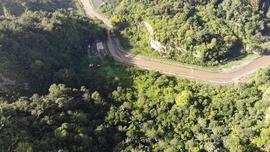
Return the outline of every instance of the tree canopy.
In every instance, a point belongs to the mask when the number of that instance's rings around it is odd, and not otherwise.
[[[36,11],[42,11],[53,12],[56,10],[61,9],[74,8],[74,10],[76,6],[75,3],[77,1],[71,0],[64,0],[66,1],[58,0],[11,0],[1,0],[0,5],[0,15],[13,15],[18,16],[22,14],[27,10]]]
[[[90,91],[83,87],[76,89],[54,84],[49,89],[49,94],[42,96],[35,94],[30,97],[22,97],[14,101],[0,99],[0,144],[3,151],[90,151],[188,151],[269,151],[269,130],[270,124],[267,115],[269,115],[270,97],[262,98],[262,94],[270,87],[269,76],[266,71],[260,72],[246,84],[235,86],[210,86],[172,77],[165,76],[158,73],[142,71],[132,68],[113,66],[121,72],[125,72],[129,78],[119,83],[115,90]],[[264,82],[258,81],[268,77]],[[107,77],[108,81],[114,77]]]
[[[269,37],[265,36],[262,32],[266,28],[266,24],[269,23],[269,18],[267,18],[267,13],[270,5],[269,1],[263,0],[210,0],[206,1],[196,0],[158,0],[148,1],[118,0],[114,1],[106,0],[100,9],[111,16],[111,20],[119,30],[122,37],[128,40],[122,43],[130,42],[132,52],[149,55],[153,55],[154,50],[149,47],[150,39],[157,40],[167,48],[164,52],[159,52],[162,56],[182,62],[187,63],[203,65],[216,65],[232,58],[251,53],[261,54],[270,49],[268,44],[267,46],[265,42],[269,42]],[[148,33],[141,24],[142,21],[146,21],[154,28],[153,38],[150,38]]]
[[[81,85],[84,78],[80,76],[88,66],[87,49],[88,44],[94,43],[97,40],[105,40],[105,31],[95,22],[86,18],[76,15],[74,12],[64,11],[48,12],[36,12],[28,11],[20,16],[0,16],[0,72],[17,81],[17,83],[25,86],[25,84],[33,90],[37,90],[48,87],[52,82],[60,82],[72,85]]]
[[[100,40],[105,41],[106,37],[105,31],[97,22],[81,16],[71,9],[66,9],[69,5],[69,1],[51,0],[28,0],[23,3],[19,0],[1,2],[3,10],[0,19],[0,85],[4,76],[16,81],[17,86],[8,93],[0,91],[0,151],[7,152],[78,152],[143,151],[163,151],[167,152],[184,151],[200,152],[205,151],[230,151],[234,152],[269,151],[270,131],[270,68],[261,70],[251,77],[247,82],[236,85],[216,86],[165,75],[155,72],[139,70],[135,67],[110,63],[104,64],[97,68],[89,69],[87,51],[88,45]],[[120,18],[117,11],[113,16],[118,27],[131,35],[130,40],[142,40],[132,34],[139,31],[146,32],[145,29],[139,30],[127,24],[118,23],[132,23],[138,20],[147,19],[156,28],[161,25],[150,18],[149,14],[156,14],[156,18],[160,20],[168,19],[168,23],[180,22],[177,24],[173,24],[171,30],[184,23],[193,30],[187,32],[189,36],[182,41],[190,41],[196,48],[202,44],[192,39],[196,32],[204,32],[212,34],[202,36],[210,42],[205,44],[213,50],[224,47],[225,38],[216,34],[217,30],[205,22],[209,17],[209,22],[216,21],[211,18],[217,15],[217,10],[221,9],[220,19],[223,24],[239,23],[243,27],[247,26],[251,29],[256,27],[267,12],[258,12],[266,7],[261,5],[263,1],[242,1],[244,5],[235,0],[202,1],[194,0],[176,2],[172,1],[140,1],[116,1],[112,7],[126,15]],[[233,27],[221,34],[235,36],[243,47],[249,44],[254,44],[259,47],[259,43],[245,41],[260,35],[259,30],[253,35],[245,30],[240,30],[240,34]],[[26,8],[19,14],[14,13],[15,9],[8,6],[11,1]],[[213,5],[214,12],[204,11]],[[225,14],[230,17],[226,22],[222,22]],[[133,16],[132,12],[138,7],[140,11]],[[27,91],[24,93],[18,94],[23,88]],[[135,16],[143,12],[147,14],[142,16]],[[161,14],[165,14],[164,19],[160,18]],[[234,22],[238,15],[239,22]],[[229,7],[231,7],[233,12],[229,12]],[[164,30],[165,26],[158,29]],[[182,17],[186,20],[177,19]],[[237,32],[230,35],[232,31]],[[125,2],[130,2],[129,6]],[[154,6],[152,10],[149,6]],[[158,39],[159,35],[154,35]],[[170,44],[169,39],[166,44]],[[236,45],[234,40],[232,45]]]

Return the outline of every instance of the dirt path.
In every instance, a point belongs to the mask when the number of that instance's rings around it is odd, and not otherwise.
[[[251,62],[242,66],[236,70],[224,72],[217,73],[208,71],[200,70],[186,67],[176,64],[170,64],[162,63],[157,60],[148,57],[144,57],[139,55],[131,55],[121,50],[117,42],[117,40],[112,37],[108,31],[108,39],[107,43],[110,53],[116,61],[126,64],[132,64],[144,69],[152,70],[161,72],[166,74],[170,74],[178,76],[182,76],[190,79],[197,80],[214,83],[222,83],[220,84],[229,83],[237,83],[240,79],[249,75],[255,72],[261,68],[267,67],[270,63],[270,55],[260,57],[255,59]],[[112,26],[108,18],[96,12],[88,0],[81,0],[84,7],[86,13],[89,17],[96,18],[102,21],[108,30],[112,28]]]

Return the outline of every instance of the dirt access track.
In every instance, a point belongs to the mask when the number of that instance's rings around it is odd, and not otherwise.
[[[96,12],[89,0],[80,0],[84,8],[85,12],[88,16],[92,18],[96,18],[102,21],[106,27],[108,31],[108,39],[107,43],[110,53],[114,59],[119,62],[124,64],[135,65],[141,68],[151,70],[158,71],[162,73],[185,77],[194,80],[198,80],[211,83],[217,83],[221,84],[232,83],[237,83],[241,78],[246,77],[260,69],[267,67],[270,63],[270,55],[262,56],[253,60],[249,63],[242,66],[238,69],[226,72],[215,72],[200,70],[182,66],[178,64],[172,64],[162,63],[155,59],[138,55],[131,55],[125,51],[121,50],[120,46],[116,38],[112,37],[109,31],[112,27],[111,23],[108,18],[103,15]]]

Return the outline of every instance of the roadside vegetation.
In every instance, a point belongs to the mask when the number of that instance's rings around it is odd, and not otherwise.
[[[159,55],[171,59],[185,63],[210,66],[219,64],[223,62],[242,55],[246,55],[251,53],[262,54],[269,49],[269,45],[265,45],[269,41],[269,37],[262,34],[262,31],[267,28],[267,22],[269,22],[269,9],[270,3],[265,0],[221,0],[199,1],[195,0],[191,1],[187,0],[181,1],[169,1],[165,0],[159,1],[142,1],[120,0],[113,1],[109,0],[104,0],[104,4],[99,8],[105,13],[111,17],[111,20],[125,41],[122,43],[128,43],[134,53],[153,55],[155,50],[150,48],[150,39],[158,40],[162,45],[165,45],[166,49],[160,51]],[[149,34],[141,23],[146,20],[154,29],[153,38],[150,38]]]
[[[46,91],[52,82],[60,82],[72,85],[80,85],[88,79],[88,72],[87,46],[97,40],[105,40],[105,31],[96,22],[85,17],[79,16],[75,11],[59,10],[53,12],[31,11],[27,9],[22,14],[15,16],[11,14],[5,15],[0,17],[0,72],[6,76],[16,81],[21,87],[13,88],[15,90],[21,90],[24,88],[28,88],[30,92],[35,91]]]
[[[102,152],[119,151],[164,151],[168,152],[181,151],[226,151],[238,152],[251,151],[270,151],[270,72],[269,68],[259,71],[246,82],[235,85],[217,86],[190,81],[186,79],[163,75],[157,72],[141,70],[131,66],[126,66],[111,62],[102,65],[96,68],[89,68],[87,50],[88,44],[97,40],[105,40],[105,34],[103,28],[94,21],[78,15],[75,10],[63,8],[63,10],[36,11],[27,9],[20,15],[5,14],[0,17],[0,73],[11,79],[16,81],[18,85],[6,92],[0,92],[0,152],[77,152],[98,151]],[[18,82],[30,84],[23,92],[19,87]]]
[[[63,85],[51,85],[48,94],[43,96],[35,94],[31,97],[24,97],[14,100],[1,99],[0,121],[2,125],[0,135],[0,142],[2,150],[39,151],[114,151],[231,151],[235,152],[252,151],[269,151],[269,141],[270,125],[269,120],[266,116],[269,112],[270,102],[269,91],[270,81],[269,70],[260,71],[247,83],[236,86],[211,86],[173,77],[167,76],[154,72],[141,71],[135,68],[117,65],[107,65],[97,70],[97,74],[93,76],[97,81],[91,85],[99,91],[89,91],[84,87],[77,89],[70,88]]]

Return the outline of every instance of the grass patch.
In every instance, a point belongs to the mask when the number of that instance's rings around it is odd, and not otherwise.
[[[117,64],[111,63],[113,64],[107,64],[103,65],[97,69],[97,71],[99,74],[104,76],[113,78],[118,79],[124,79],[128,77],[129,77],[127,70],[126,72],[127,66]]]

